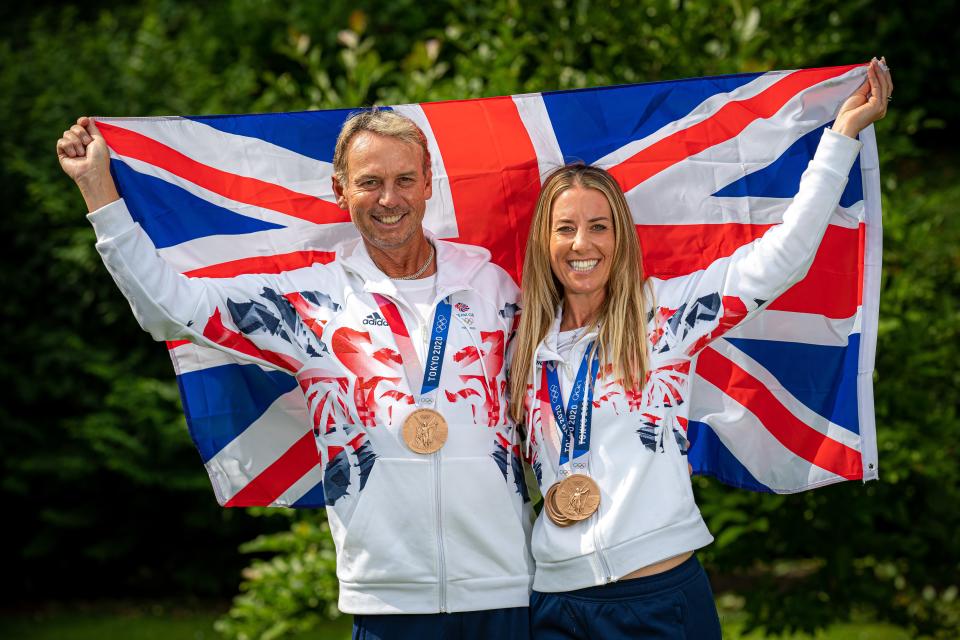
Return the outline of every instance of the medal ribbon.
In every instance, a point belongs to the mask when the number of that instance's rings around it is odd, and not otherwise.
[[[562,443],[559,462],[561,467],[580,458],[589,452],[594,390],[594,382],[599,371],[599,355],[595,353],[591,361],[590,355],[594,350],[595,343],[591,342],[586,349],[567,403],[564,407],[556,363],[549,363],[544,366],[552,412],[561,432]],[[587,396],[585,407],[583,400],[585,389]],[[578,466],[586,467],[586,458]],[[586,384],[589,369],[590,383]]]
[[[373,294],[381,311],[393,334],[400,353],[402,363],[409,385],[415,396],[417,406],[434,404],[433,396],[438,389],[452,312],[452,307],[448,298],[443,299],[437,306],[432,323],[430,340],[427,347],[426,366],[421,365],[409,333],[399,310],[394,302],[379,294]],[[423,378],[419,392],[413,385],[418,378]]]

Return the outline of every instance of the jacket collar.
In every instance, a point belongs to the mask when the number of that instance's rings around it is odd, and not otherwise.
[[[479,270],[490,261],[490,254],[486,249],[470,245],[457,244],[437,239],[432,232],[424,228],[424,234],[435,247],[437,266],[437,298],[444,298],[455,292],[473,289],[472,281]],[[351,272],[364,281],[363,290],[369,293],[378,293],[395,299],[399,296],[397,288],[392,280],[378,268],[370,256],[361,237],[343,243],[336,249],[336,260],[346,271]]]
[[[560,332],[560,327],[562,319],[562,303],[557,306],[554,320],[546,335],[538,347],[536,354],[536,361],[540,363],[554,361],[563,361],[564,359],[558,352],[558,336]],[[576,344],[579,345],[594,339],[598,336],[599,331],[597,326],[593,325],[582,334],[578,339]]]

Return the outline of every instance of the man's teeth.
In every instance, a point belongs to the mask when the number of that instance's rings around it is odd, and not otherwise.
[[[378,218],[381,223],[386,224],[394,224],[400,220],[402,216],[402,214],[391,216],[382,216]]]
[[[569,261],[569,263],[575,271],[588,271],[595,267],[600,260],[594,259],[592,260],[583,260]]]

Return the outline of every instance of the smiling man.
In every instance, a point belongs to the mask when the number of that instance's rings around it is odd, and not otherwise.
[[[422,224],[433,183],[426,136],[412,121],[392,111],[371,109],[348,119],[335,145],[333,189],[339,206],[348,210],[361,238],[338,246],[336,261],[280,274],[245,275],[227,279],[187,278],[161,260],[148,236],[132,218],[110,175],[108,150],[93,121],[82,117],[56,143],[61,166],[82,191],[97,238],[97,249],[142,327],[158,340],[189,340],[295,376],[304,392],[322,463],[328,517],[336,546],[341,610],[355,615],[355,638],[527,638],[527,607],[533,567],[527,543],[532,516],[518,459],[519,437],[508,418],[505,392],[505,346],[513,329],[518,290],[507,274],[490,262],[486,250],[442,241],[425,234]]]

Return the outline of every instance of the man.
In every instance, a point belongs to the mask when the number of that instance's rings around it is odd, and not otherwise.
[[[432,239],[421,227],[433,180],[425,135],[412,121],[394,112],[374,110],[356,114],[345,123],[335,147],[333,188],[339,206],[348,210],[361,238],[339,246],[335,262],[275,275],[245,275],[227,279],[190,279],[179,274],[158,256],[148,236],[132,218],[110,175],[108,149],[91,118],[81,118],[56,143],[61,166],[80,188],[97,236],[97,249],[143,328],[159,340],[190,340],[296,376],[305,396],[325,473],[324,488],[330,524],[336,546],[341,610],[355,614],[355,638],[518,638],[527,636],[527,609],[532,567],[527,542],[531,513],[525,497],[516,430],[507,418],[505,349],[519,292],[507,274],[490,263],[487,251]]]

